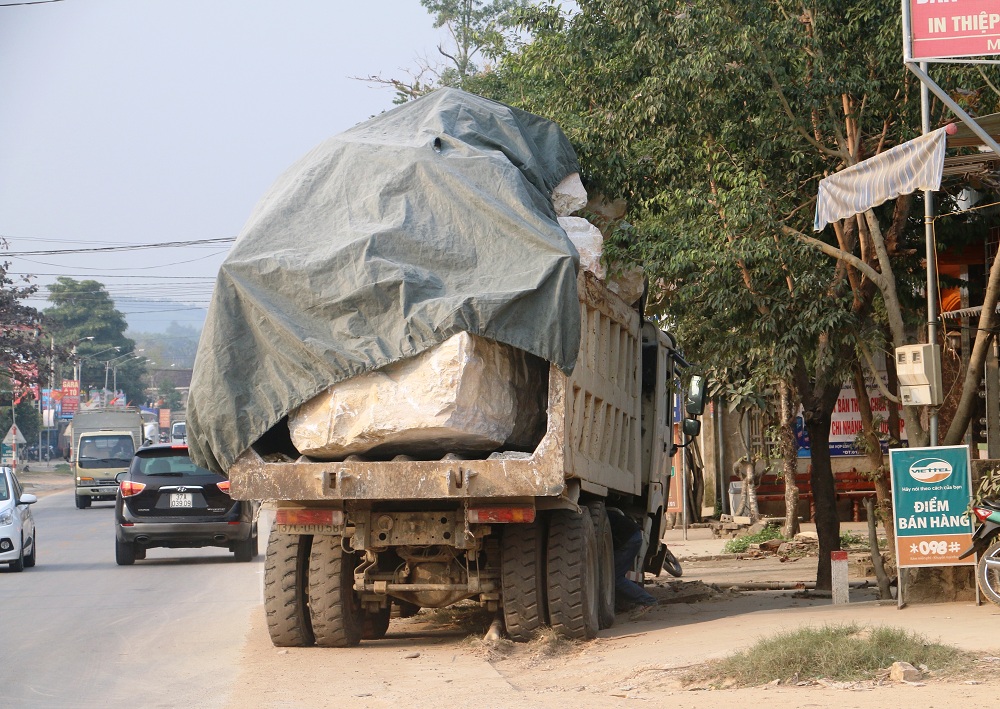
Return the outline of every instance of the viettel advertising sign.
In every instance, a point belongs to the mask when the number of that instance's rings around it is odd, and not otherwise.
[[[893,509],[896,531],[896,552],[899,567],[945,566],[975,564],[974,556],[960,562],[958,555],[971,546],[972,522],[968,510],[971,499],[971,470],[968,446],[894,449],[890,451],[890,461],[893,497]]]
[[[1000,0],[908,0],[911,27],[910,54],[913,59],[928,59],[992,55],[1000,53]]]

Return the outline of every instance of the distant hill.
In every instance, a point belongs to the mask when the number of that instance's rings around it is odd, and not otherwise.
[[[115,307],[126,316],[129,332],[165,333],[172,323],[200,331],[207,317],[207,308],[187,303],[170,300],[144,300],[129,298],[115,298]]]

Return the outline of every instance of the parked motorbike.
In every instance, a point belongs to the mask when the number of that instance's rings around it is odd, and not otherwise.
[[[961,554],[959,560],[975,552],[978,556],[977,581],[982,593],[993,603],[1000,606],[1000,502],[993,500],[984,500],[972,508],[973,513],[980,522],[972,537],[973,545]]]

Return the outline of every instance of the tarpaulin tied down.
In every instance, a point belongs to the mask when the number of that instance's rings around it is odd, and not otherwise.
[[[565,176],[578,171],[576,155],[562,131],[549,120],[454,89],[443,89],[367,121],[321,144],[281,176],[256,207],[221,268],[196,357],[187,414],[188,442],[193,460],[205,467],[224,472],[241,453],[282,422],[287,413],[334,383],[417,354],[463,330],[522,349],[571,372],[581,339],[576,285],[578,254],[557,222],[551,199],[552,190]]]

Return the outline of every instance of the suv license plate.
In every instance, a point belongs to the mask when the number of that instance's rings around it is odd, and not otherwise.
[[[192,501],[192,493],[172,493],[170,497],[170,508],[190,508],[193,506]]]

